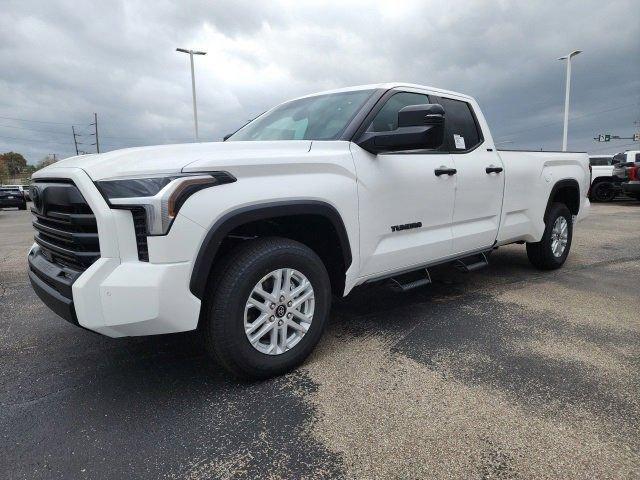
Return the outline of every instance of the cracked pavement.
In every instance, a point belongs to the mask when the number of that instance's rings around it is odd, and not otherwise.
[[[443,267],[431,271],[434,284],[399,295],[379,286],[364,287],[334,303],[329,326],[313,356],[296,372],[267,382],[242,383],[227,376],[206,357],[195,334],[123,339],[108,339],[65,323],[40,303],[27,282],[25,254],[31,242],[30,216],[25,212],[0,210],[0,477],[11,479],[58,478],[563,478],[639,478],[640,469],[640,202],[621,201],[593,205],[590,217],[575,229],[572,251],[563,270],[542,273],[529,266],[523,245],[507,246],[493,253],[490,267],[467,275]]]

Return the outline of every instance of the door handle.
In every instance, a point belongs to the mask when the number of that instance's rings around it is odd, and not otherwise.
[[[457,173],[457,170],[452,168],[448,168],[444,166],[442,166],[434,170],[434,172],[436,176],[440,176],[444,174],[451,176]]]
[[[490,165],[488,168],[487,166],[485,170],[487,174],[494,173],[499,173],[503,171],[503,168],[501,167],[495,167],[497,166]]]

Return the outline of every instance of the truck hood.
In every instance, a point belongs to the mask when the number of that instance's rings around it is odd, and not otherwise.
[[[186,171],[206,170],[212,167],[219,169],[241,165],[260,163],[268,164],[270,160],[281,161],[287,157],[292,158],[310,152],[311,141],[295,140],[297,141],[278,141],[218,142],[168,145],[130,148],[103,153],[71,157],[60,161],[42,170],[50,171],[57,168],[81,168],[95,181],[103,179],[151,174],[171,174]],[[38,177],[38,172],[33,177]]]

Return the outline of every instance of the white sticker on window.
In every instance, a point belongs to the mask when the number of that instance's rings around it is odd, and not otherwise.
[[[454,134],[454,138],[455,144],[456,149],[466,149],[464,137],[456,134]]]

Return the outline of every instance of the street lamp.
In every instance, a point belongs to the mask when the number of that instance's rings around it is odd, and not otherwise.
[[[196,142],[199,142],[198,125],[197,115],[196,98],[195,82],[194,71],[194,64],[193,55],[206,55],[206,52],[202,51],[186,50],[188,49],[177,48],[176,51],[184,53],[188,53],[190,56],[190,61],[191,73],[192,85],[193,107],[194,116],[195,134],[195,138]]]
[[[579,50],[575,50],[569,54],[558,58],[558,60],[567,60],[566,82],[565,95],[564,122],[562,151],[566,151],[567,149],[568,121],[569,109],[570,87],[571,73],[571,58],[583,52]]]

